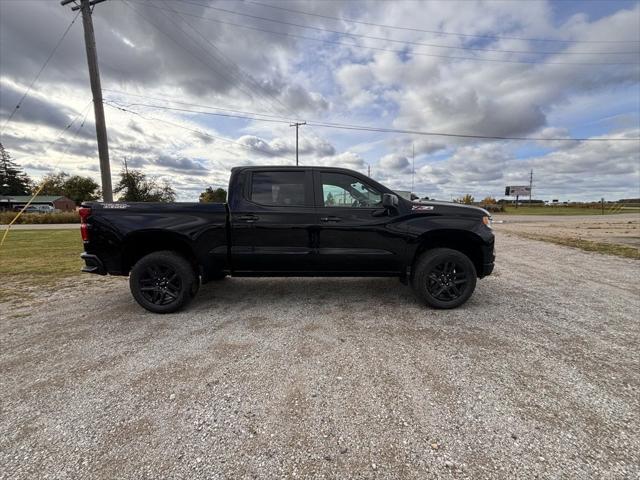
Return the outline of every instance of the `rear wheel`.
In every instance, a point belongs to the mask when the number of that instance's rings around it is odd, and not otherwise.
[[[455,308],[465,303],[471,296],[475,288],[477,275],[474,265],[468,257],[459,251],[445,248],[438,248],[425,252],[416,262],[413,273],[412,286],[417,295],[429,305],[436,308],[445,309]]]
[[[183,256],[171,251],[160,251],[146,255],[135,264],[130,273],[130,290],[136,301],[144,308],[155,313],[169,313],[177,311],[187,305],[199,290],[199,279],[191,265]]]

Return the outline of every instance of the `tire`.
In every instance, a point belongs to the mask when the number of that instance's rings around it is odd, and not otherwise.
[[[131,293],[138,304],[147,310],[156,313],[170,313],[175,312],[184,307],[192,300],[199,288],[200,283],[199,279],[190,263],[182,256],[175,252],[169,251],[158,251],[147,255],[140,259],[132,268],[129,280]]]
[[[440,309],[448,309],[455,308],[465,303],[472,295],[476,285],[477,275],[473,262],[464,254],[456,250],[444,248],[438,248],[428,251],[421,255],[415,262],[413,271],[412,286],[418,297],[432,307]]]

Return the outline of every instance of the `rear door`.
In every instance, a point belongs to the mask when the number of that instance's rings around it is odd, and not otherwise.
[[[310,169],[277,169],[271,170],[257,169],[247,171],[242,194],[242,200],[231,214],[232,238],[231,254],[235,272],[242,274],[277,272],[281,274],[286,273],[304,272],[312,267],[312,262],[316,225],[316,217],[313,196],[312,173]]]
[[[382,207],[382,193],[367,183],[366,179],[339,172],[316,170],[314,174],[316,195],[316,202],[319,220],[317,269],[328,272],[370,273],[375,272],[398,273],[402,268],[405,243],[403,233],[394,227],[394,217],[388,215]]]

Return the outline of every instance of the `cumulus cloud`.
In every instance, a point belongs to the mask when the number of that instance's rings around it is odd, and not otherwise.
[[[392,153],[384,156],[380,160],[378,164],[381,168],[397,172],[407,172],[411,170],[411,164],[408,158],[404,156],[397,154]]]
[[[295,164],[295,130],[282,124],[147,109],[135,104],[148,102],[203,110],[205,106],[261,113],[297,120],[370,125],[388,128],[495,136],[532,136],[545,138],[638,136],[640,97],[637,87],[640,72],[636,53],[621,55],[615,51],[637,49],[637,44],[530,42],[516,37],[564,40],[618,40],[638,42],[639,5],[609,2],[591,10],[590,2],[572,2],[561,15],[551,2],[467,2],[464,9],[456,2],[366,2],[298,0],[293,8],[331,17],[360,19],[366,24],[295,14],[243,1],[232,8],[253,18],[208,9],[206,4],[230,10],[229,2],[201,1],[201,5],[171,0],[152,2],[106,2],[95,7],[94,20],[104,93],[140,115],[106,108],[111,163],[114,170],[126,157],[129,165],[152,175],[170,177],[182,200],[192,199],[207,185],[225,185],[231,168],[238,165]],[[505,184],[522,184],[531,168],[535,169],[534,191],[547,196],[562,194],[575,197],[637,196],[639,142],[504,142],[307,127],[300,128],[300,158],[303,165],[336,165],[366,172],[370,166],[375,178],[406,191],[412,183],[410,157],[415,150],[416,192],[446,199],[464,193],[500,195]],[[34,178],[53,168],[90,173],[99,181],[92,108],[82,129],[75,132],[91,99],[87,75],[81,24],[78,20],[28,97],[2,135],[3,144]],[[57,2],[0,2],[0,125],[4,122],[74,14]],[[348,37],[255,19],[255,15],[380,38]],[[264,29],[354,45],[345,46],[260,31]],[[484,35],[483,39],[426,33],[419,29]],[[404,25],[417,30],[388,29],[373,24]],[[571,65],[617,61],[626,65]],[[60,137],[60,131],[75,117],[77,123]],[[211,20],[223,20],[258,29],[243,28]],[[468,47],[510,51],[455,50]],[[514,53],[541,50],[558,53]]]
[[[154,162],[156,165],[183,172],[187,172],[191,175],[203,175],[207,173],[208,169],[207,167],[198,161],[189,158],[166,155],[160,155]]]

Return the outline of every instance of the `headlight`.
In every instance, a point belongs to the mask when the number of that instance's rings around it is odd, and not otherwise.
[[[483,216],[482,219],[483,224],[490,228],[492,228],[492,217],[490,216]]]

